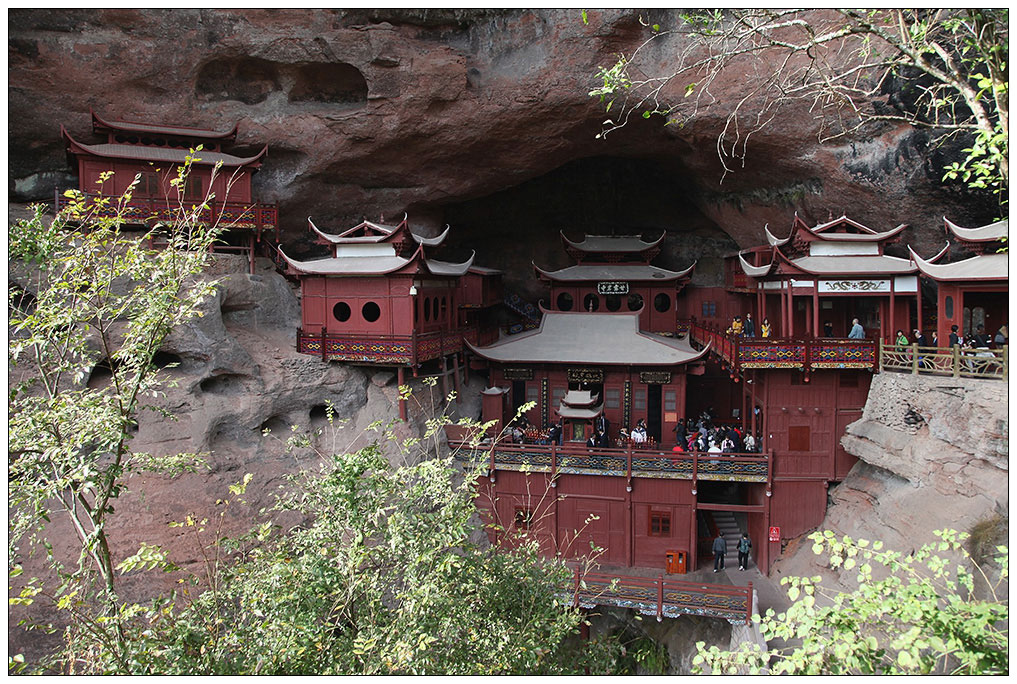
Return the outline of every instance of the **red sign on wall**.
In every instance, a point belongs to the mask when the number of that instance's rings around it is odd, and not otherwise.
[[[768,536],[769,542],[780,542],[780,527],[771,526],[769,528],[769,532]]]

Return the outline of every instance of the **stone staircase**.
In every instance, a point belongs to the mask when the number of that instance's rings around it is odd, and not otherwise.
[[[734,514],[730,512],[714,511],[712,515],[715,524],[719,532],[722,532],[727,543],[727,553],[725,556],[725,568],[729,570],[738,568],[737,562],[738,560],[737,543],[741,536],[742,532],[735,518]]]

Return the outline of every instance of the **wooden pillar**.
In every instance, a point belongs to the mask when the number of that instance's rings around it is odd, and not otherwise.
[[[443,394],[443,397],[447,397],[449,393],[448,378],[448,370],[447,357],[443,355],[441,357],[441,382]]]
[[[253,233],[251,233],[248,240],[249,248],[249,272],[253,275],[255,271],[255,237]]]
[[[917,304],[916,313],[917,313],[916,328],[923,332],[922,317],[922,299],[921,276],[916,273],[916,298]]]
[[[818,280],[814,280],[813,285],[813,338],[820,338],[820,308],[819,295]]]
[[[458,352],[452,354],[453,370],[453,385],[456,395],[456,403],[458,404],[461,393],[461,389],[459,373],[459,362],[458,360],[459,356]]]
[[[327,326],[323,325],[321,329],[321,356],[323,361],[328,361],[327,350]]]
[[[788,283],[787,308],[788,308],[788,337],[794,338],[794,319],[793,290],[793,283],[789,278]]]
[[[885,332],[886,328],[886,312],[887,306],[885,301],[880,296],[879,301],[879,339],[885,340],[886,336]]]
[[[402,393],[400,390],[399,409],[399,415],[401,420],[406,421],[408,420],[407,404],[406,400],[402,397]],[[405,384],[405,369],[402,365],[397,368],[397,382],[400,387]]]
[[[751,420],[750,425],[751,433],[755,439],[757,432],[757,422],[755,410],[756,402],[755,396],[757,380],[757,374],[755,368],[751,371],[750,398],[749,396],[750,402]]]
[[[892,336],[891,343],[896,344],[896,333],[897,325],[895,317],[895,278],[891,276],[890,281],[889,308],[889,328],[888,332]]]

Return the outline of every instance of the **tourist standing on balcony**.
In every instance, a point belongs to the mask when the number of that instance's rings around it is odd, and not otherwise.
[[[609,430],[609,421],[603,413],[602,413],[594,419],[594,429],[599,432],[602,432],[606,436]]]
[[[727,549],[727,543],[722,532],[720,532],[718,537],[714,540],[712,549],[715,557],[714,568],[713,572],[715,573],[724,568],[724,562]]]
[[[765,338],[769,338],[771,335],[771,326],[768,320],[765,316],[760,327],[761,337]]]
[[[927,340],[923,334],[920,329],[914,329],[914,342],[920,347],[927,346]]]
[[[751,315],[751,313],[746,313],[744,324],[744,336],[750,338],[755,338],[755,325]]]
[[[676,444],[683,445],[687,443],[687,433],[684,418],[679,418],[674,428],[673,429],[675,434]]]
[[[859,321],[860,319],[854,318],[852,322],[852,327],[848,335],[848,339],[865,339],[865,335],[864,330]]]
[[[752,546],[751,542],[747,534],[743,533],[741,538],[738,543],[737,547],[738,553],[739,568],[742,572],[745,570],[749,563],[749,552]]]
[[[959,346],[963,341],[962,337],[958,335],[958,326],[955,324],[951,326],[951,331],[949,337],[949,347]]]
[[[899,346],[909,346],[910,342],[902,330],[898,330],[895,344]]]
[[[1008,340],[1008,331],[1006,325],[1002,325],[999,329],[994,338],[994,343],[997,348],[999,348],[1007,344]]]
[[[831,322],[828,320],[824,322],[823,335],[824,337],[833,338],[833,327]]]
[[[983,325],[977,325],[976,333],[973,337],[973,345],[977,348],[988,348],[990,345],[991,337],[986,333]]]
[[[755,439],[752,433],[746,435],[744,442],[744,449],[746,453],[755,453],[756,448]]]

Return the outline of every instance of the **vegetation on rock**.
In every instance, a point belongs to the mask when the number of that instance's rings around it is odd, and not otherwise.
[[[821,675],[840,674],[1008,674],[1008,599],[1004,585],[1008,580],[1008,548],[1002,545],[995,547],[995,571],[986,571],[973,560],[963,544],[969,535],[948,530],[937,531],[938,540],[907,553],[883,549],[882,543],[836,537],[830,530],[810,535],[816,555],[826,554],[829,568],[845,577],[852,571],[858,588],[848,592],[833,592],[824,588],[821,577],[783,579],[793,604],[785,613],[775,614],[771,608],[759,621],[764,638],[796,645],[764,651],[747,643],[739,650],[725,651],[699,643],[694,665],[699,671]],[[986,591],[987,599],[977,596],[976,583]]]
[[[706,108],[722,104],[729,109],[716,145],[725,172],[744,157],[751,134],[775,123],[781,105],[804,102],[823,124],[822,138],[846,135],[873,121],[899,122],[933,131],[939,138],[963,133],[970,142],[963,160],[948,164],[944,179],[959,179],[972,188],[991,191],[1005,207],[1008,191],[1008,9],[894,9],[856,10],[688,10],[674,29],[650,24],[651,36],[638,48],[597,73],[601,85],[589,92],[603,101],[610,115],[601,136],[625,125],[632,116],[664,116],[669,124],[683,126]],[[732,104],[720,91],[731,78],[749,84],[744,95]],[[677,46],[664,70],[658,65],[660,42]]]

